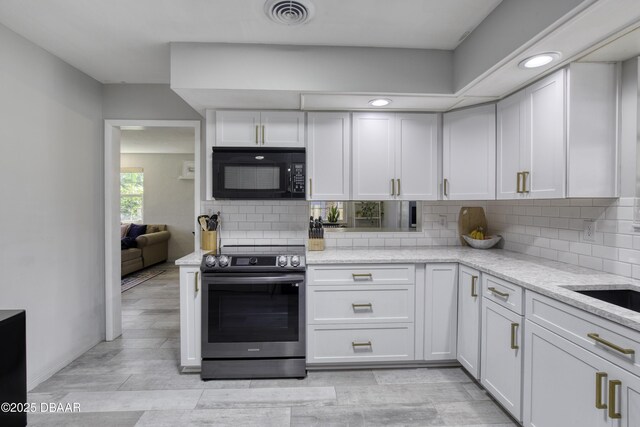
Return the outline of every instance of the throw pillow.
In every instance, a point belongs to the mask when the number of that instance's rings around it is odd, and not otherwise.
[[[130,225],[131,224],[121,224],[121,230],[120,237],[122,238],[127,236],[127,233],[129,229]]]
[[[155,233],[160,231],[160,226],[158,225],[147,225],[147,228],[146,233]]]
[[[141,235],[145,234],[146,233],[147,225],[140,225],[134,224],[132,223],[129,228],[127,235],[127,237],[130,237],[134,239]]]

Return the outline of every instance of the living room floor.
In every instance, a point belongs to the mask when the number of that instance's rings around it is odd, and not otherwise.
[[[28,414],[29,425],[56,426],[209,426],[486,426],[501,427],[516,426],[497,404],[459,368],[331,371],[309,372],[307,379],[211,381],[202,382],[198,374],[179,374],[179,270],[171,264],[162,264],[165,272],[125,292],[122,299],[123,336],[114,341],[100,343],[29,393],[29,402],[79,403],[81,412],[65,414]]]

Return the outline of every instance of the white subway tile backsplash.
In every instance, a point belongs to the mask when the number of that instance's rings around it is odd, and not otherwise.
[[[602,270],[603,268],[603,260],[600,258],[592,257],[594,256],[579,255],[579,265],[583,267],[589,268],[597,270]]]
[[[604,259],[603,262],[603,271],[608,273],[620,275],[628,277],[631,277],[632,273],[632,264],[626,263]]]

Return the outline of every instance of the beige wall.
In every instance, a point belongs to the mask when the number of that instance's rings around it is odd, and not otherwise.
[[[174,260],[190,253],[194,250],[194,237],[192,233],[194,229],[194,180],[182,180],[177,178],[182,174],[183,160],[194,160],[194,154],[121,154],[121,167],[142,167],[144,171],[144,216],[143,220],[145,224],[167,224],[171,235],[169,242],[169,260]]]

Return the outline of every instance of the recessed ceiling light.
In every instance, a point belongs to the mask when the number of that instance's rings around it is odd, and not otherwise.
[[[382,98],[377,98],[379,99],[374,99],[369,101],[369,104],[372,106],[377,107],[381,107],[389,105],[392,101],[390,99]]]
[[[560,52],[546,52],[544,53],[538,54],[527,58],[521,61],[518,65],[520,68],[527,69],[541,67],[550,63],[560,58]]]

